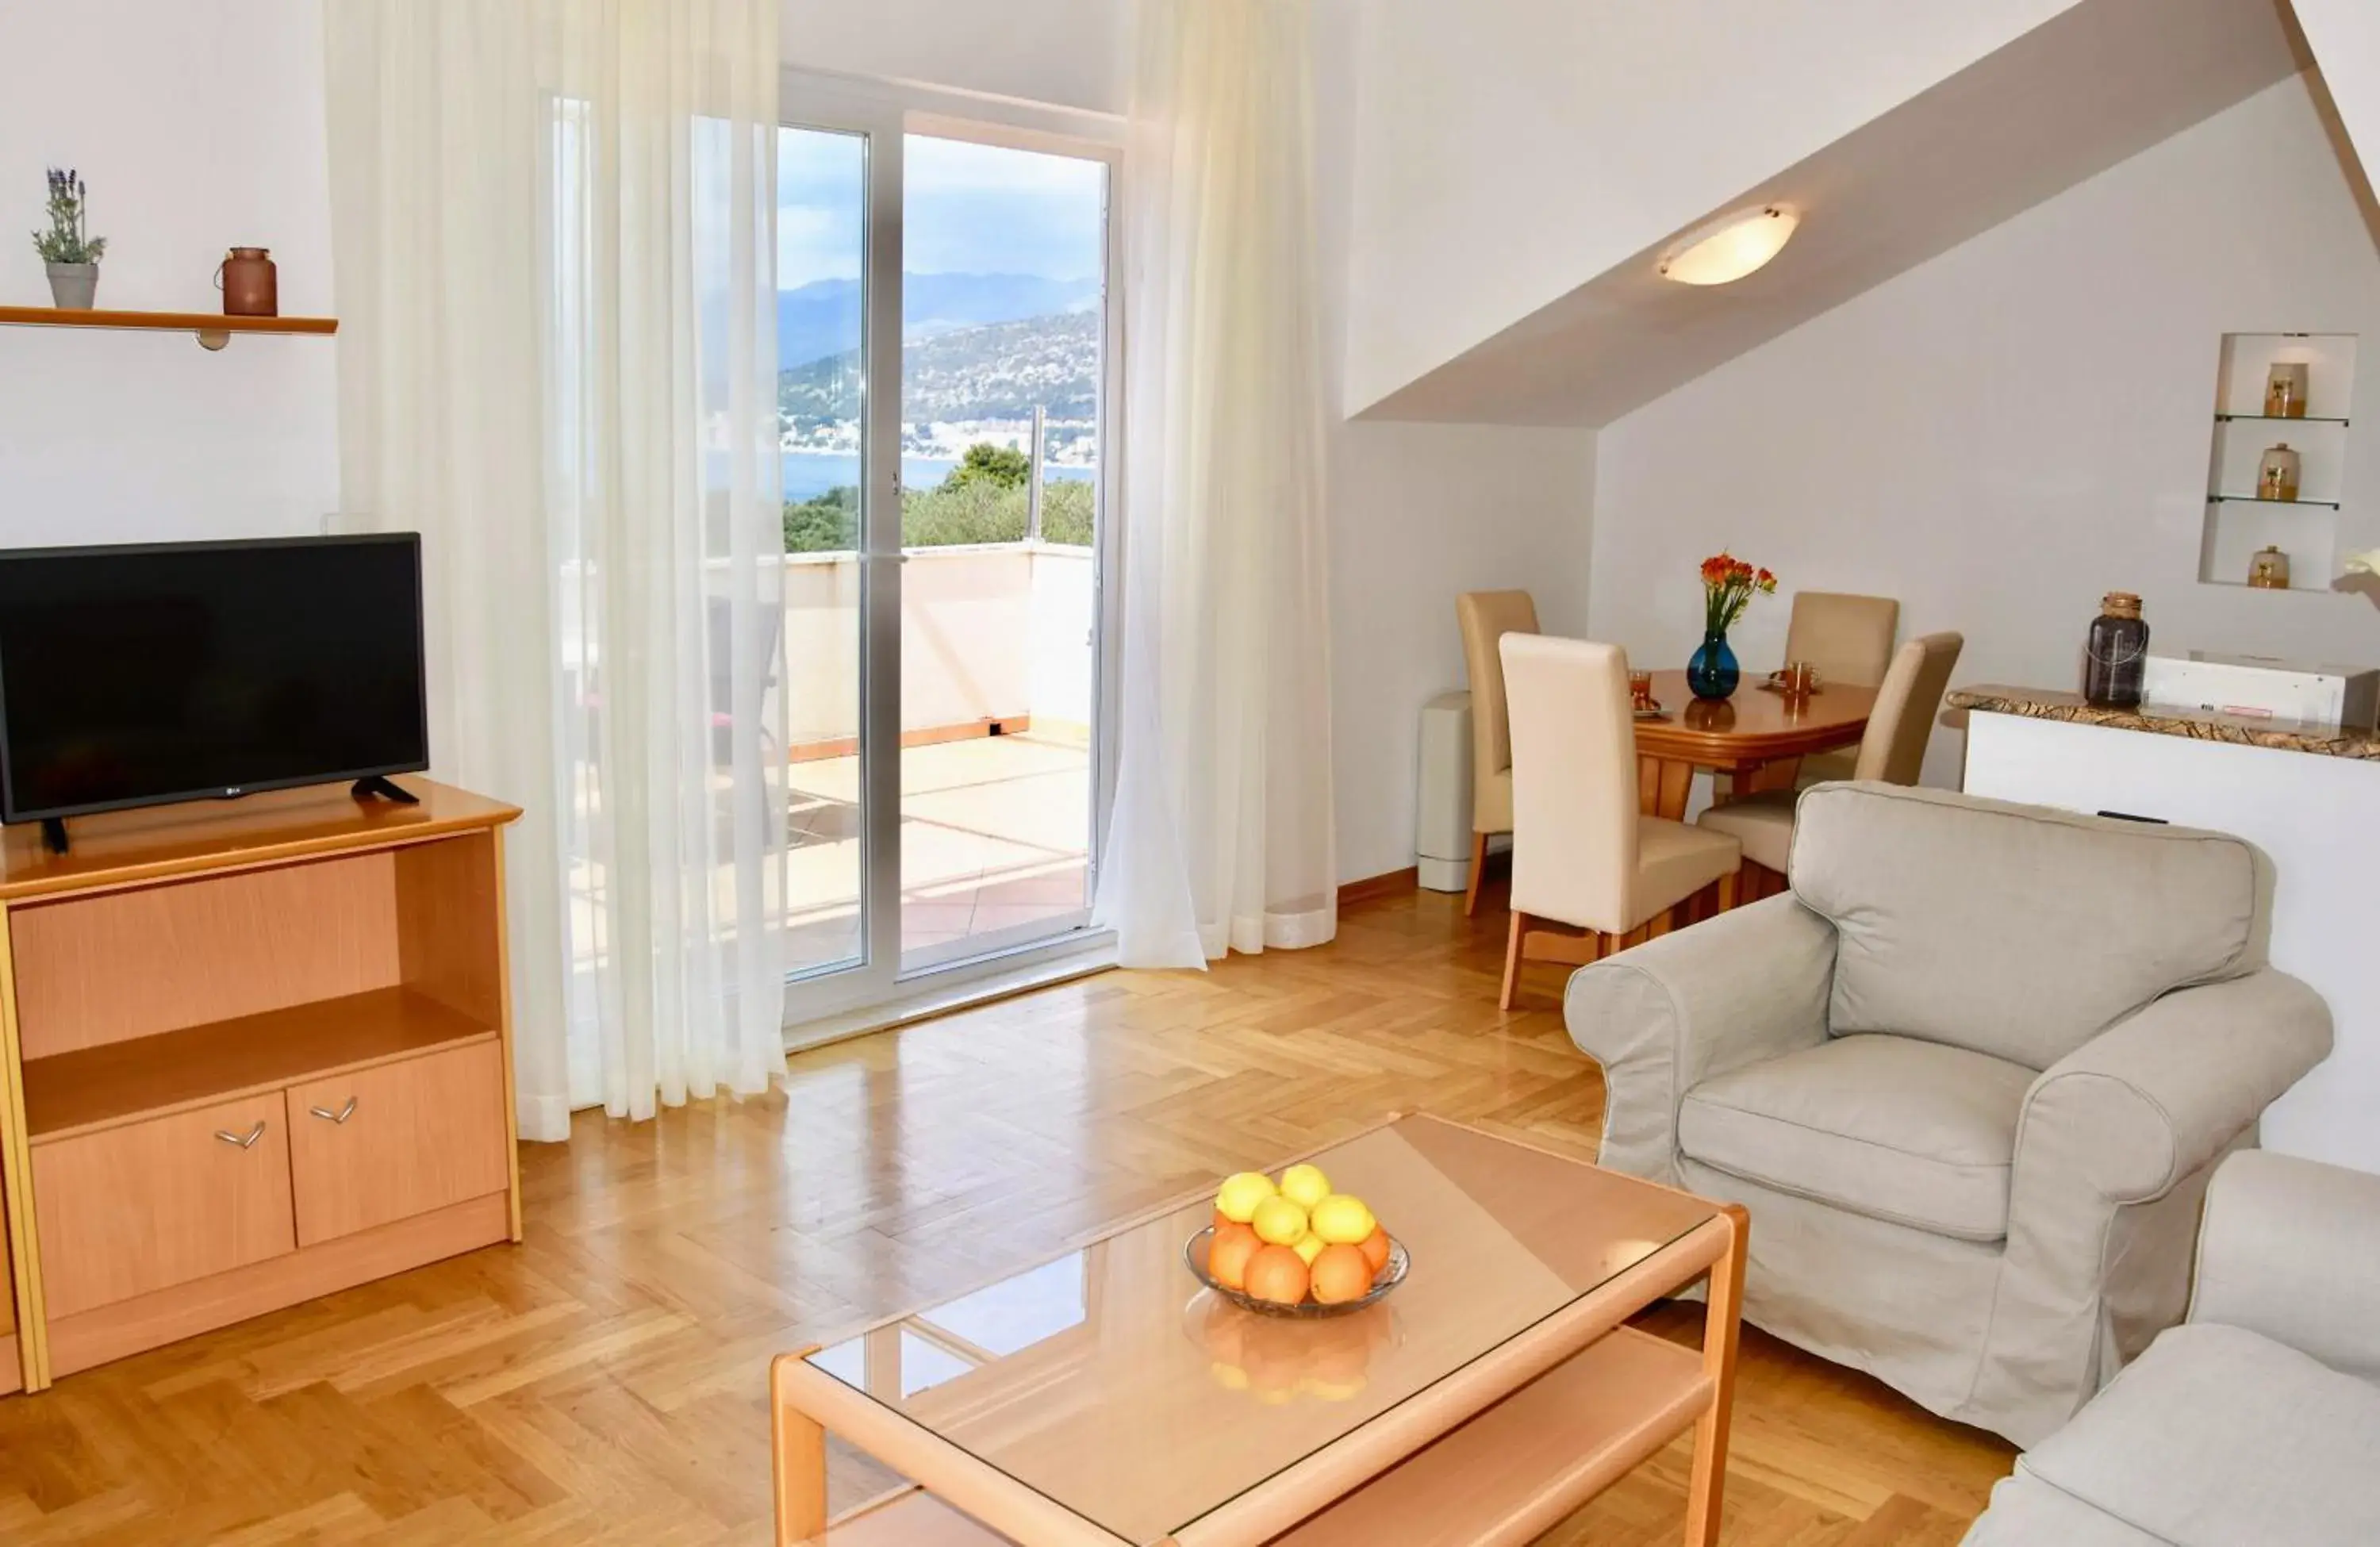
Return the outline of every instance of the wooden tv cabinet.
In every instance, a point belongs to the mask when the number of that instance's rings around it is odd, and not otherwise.
[[[479,1247],[520,1238],[501,834],[518,810],[421,778],[404,778],[419,806],[356,800],[342,785],[75,819],[67,855],[49,854],[30,827],[0,835],[0,1207],[7,1245],[0,1301],[0,1391],[41,1391],[57,1377]]]

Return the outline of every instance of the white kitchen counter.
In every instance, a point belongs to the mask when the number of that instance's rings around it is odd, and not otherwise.
[[[2336,1021],[2335,1052],[2268,1111],[2262,1140],[2270,1149],[2380,1173],[2380,736],[2189,713],[2131,713],[2093,709],[2073,694],[1985,686],[1952,692],[1948,703],[1969,712],[1964,788],[1978,796],[2168,822],[2238,834],[2260,847],[2274,863],[2271,962],[2313,985],[2329,1004]]]

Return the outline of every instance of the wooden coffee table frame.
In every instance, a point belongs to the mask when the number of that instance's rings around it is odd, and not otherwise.
[[[1695,1437],[1682,1540],[1692,1547],[1718,1541],[1740,1325],[1748,1216],[1740,1206],[1713,1204],[1717,1216],[1556,1312],[1163,1539],[1160,1547],[1318,1547],[1437,1540],[1517,1545],[1540,1535],[1690,1428]],[[1136,1547],[806,1360],[815,1346],[777,1357],[771,1369],[776,1541],[853,1547],[988,1547],[999,1533],[1028,1547]],[[912,1480],[911,1485],[829,1519],[825,1435],[831,1431]],[[1628,1317],[1706,1278],[1709,1290],[1701,1353],[1623,1325]],[[1196,1201],[1182,1199],[1100,1233],[1111,1236]]]

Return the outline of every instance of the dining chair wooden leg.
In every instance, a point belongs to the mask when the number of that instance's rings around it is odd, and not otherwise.
[[[1512,912],[1511,922],[1499,1008],[1509,1012],[1513,1006],[1523,946],[1527,925],[1527,916],[1516,909]]]
[[[1488,834],[1475,831],[1472,847],[1470,868],[1465,895],[1464,913],[1467,918],[1476,914],[1488,849]]]
[[[1738,904],[1741,884],[1743,878],[1743,871],[1740,870],[1722,876],[1718,883],[1718,909],[1722,913],[1733,909]]]
[[[1678,905],[1673,905],[1646,921],[1645,927],[1647,940],[1661,937],[1670,932],[1674,926],[1678,911]]]

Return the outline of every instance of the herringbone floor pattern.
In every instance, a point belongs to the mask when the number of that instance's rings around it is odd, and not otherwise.
[[[784,1091],[754,1102],[705,1103],[638,1127],[582,1115],[571,1144],[526,1150],[528,1243],[487,1250],[73,1378],[42,1397],[0,1399],[0,1541],[14,1544],[509,1543],[672,1547],[765,1541],[768,1473],[765,1363],[775,1351],[1027,1265],[1104,1222],[1400,1109],[1427,1109],[1591,1155],[1601,1098],[1597,1075],[1560,1033],[1554,968],[1532,978],[1522,1012],[1495,1011],[1503,915],[1463,920],[1457,901],[1423,893],[1354,906],[1330,948],[1227,962],[1208,975],[1113,973],[797,1058]],[[1864,1547],[1955,1542],[2010,1455],[1997,1440],[1930,1418],[1879,1386],[1747,1331],[1724,1540],[1737,1547]],[[1670,1543],[1678,1532],[1687,1456],[1681,1446],[1658,1458],[1546,1540],[1559,1543]],[[1653,1324],[1691,1339],[1693,1319],[1657,1312]]]

